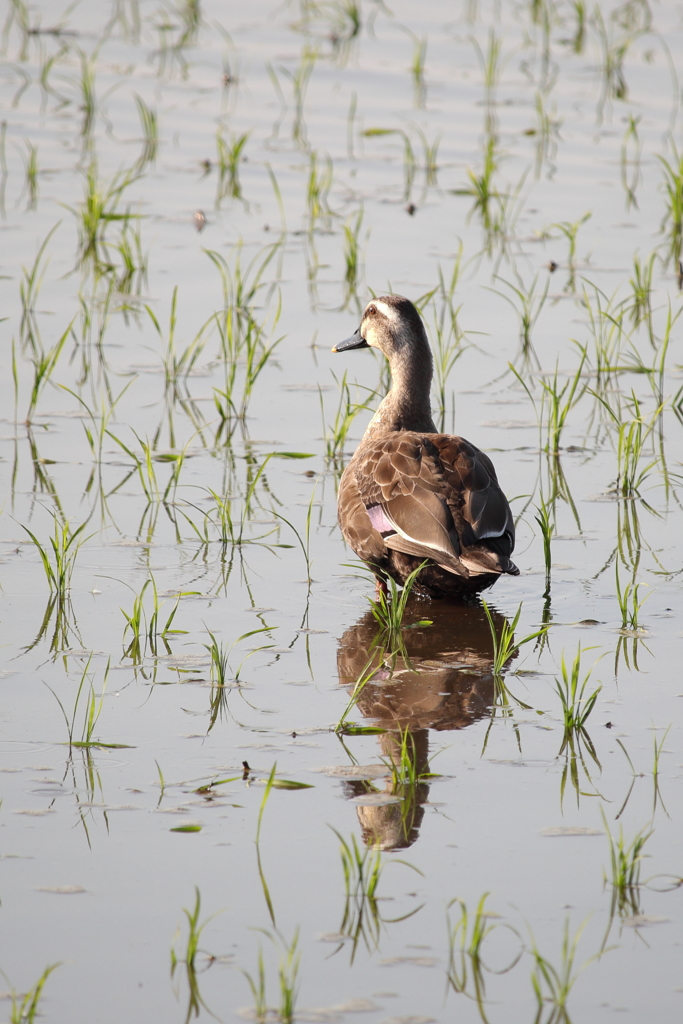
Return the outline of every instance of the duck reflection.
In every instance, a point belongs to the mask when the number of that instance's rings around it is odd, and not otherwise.
[[[405,649],[397,655],[387,655],[378,643],[377,623],[370,611],[340,637],[337,659],[339,680],[352,694],[358,680],[371,673],[355,704],[365,718],[386,731],[378,737],[382,760],[387,766],[388,777],[383,794],[378,795],[377,787],[363,781],[349,781],[344,783],[348,798],[367,796],[373,801],[398,797],[398,801],[357,807],[364,843],[387,851],[409,847],[417,840],[429,794],[429,731],[460,730],[489,715],[494,704],[496,685],[493,673],[493,648],[490,628],[483,607],[435,602],[428,608],[417,598],[409,602],[404,620],[408,627],[404,632]],[[505,618],[490,608],[496,632],[500,631]],[[412,626],[427,615],[432,619],[432,626]]]

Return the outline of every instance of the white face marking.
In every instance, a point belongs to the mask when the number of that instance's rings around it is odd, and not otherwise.
[[[395,309],[388,304],[380,301],[374,301],[374,304],[378,311],[382,313],[392,324],[399,324],[399,318]]]

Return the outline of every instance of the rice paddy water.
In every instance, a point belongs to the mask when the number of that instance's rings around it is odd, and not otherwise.
[[[677,4],[566,0],[298,0],[103,0],[97,3],[3,0],[0,15],[1,590],[0,1019],[22,1022],[247,1020],[394,1023],[680,1021],[683,929],[683,468],[683,24]],[[344,545],[336,525],[337,480],[388,383],[386,365],[370,351],[332,355],[331,346],[355,331],[366,300],[390,291],[406,295],[420,307],[435,352],[434,414],[441,429],[461,434],[491,454],[516,519],[518,578],[504,577],[480,604],[463,607],[395,595],[372,606],[373,580]]]

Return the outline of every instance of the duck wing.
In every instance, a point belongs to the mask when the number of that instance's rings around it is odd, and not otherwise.
[[[436,450],[436,458],[445,483],[444,495],[452,511],[462,546],[462,559],[472,572],[503,572],[516,575],[520,572],[510,559],[515,543],[514,522],[509,504],[499,485],[494,467],[488,456],[463,438],[447,435],[430,435],[429,440]]]
[[[471,574],[514,571],[508,556],[514,545],[514,527],[508,504],[498,485],[494,469],[488,457],[463,439],[451,436],[403,431],[371,439],[361,444],[343,476],[339,497],[341,529],[356,552],[364,559],[372,548],[371,560],[389,549],[432,560],[449,571],[465,577]]]

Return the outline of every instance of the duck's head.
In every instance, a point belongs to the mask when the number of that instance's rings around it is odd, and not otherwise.
[[[391,363],[398,357],[409,355],[416,351],[422,353],[426,347],[429,352],[427,339],[421,317],[416,308],[410,300],[400,295],[387,295],[376,298],[369,302],[364,311],[359,327],[353,335],[335,346],[332,352],[341,352],[357,348],[370,347],[379,349]]]

